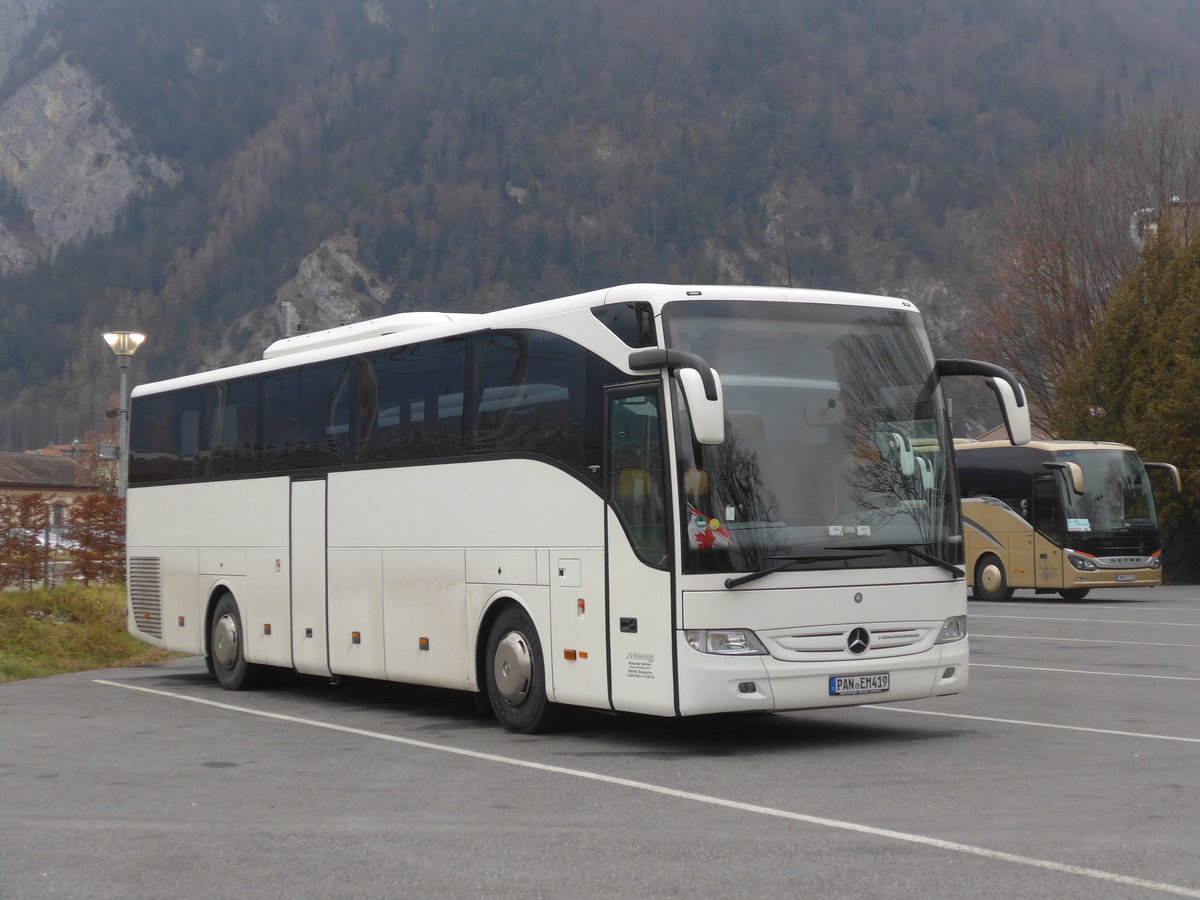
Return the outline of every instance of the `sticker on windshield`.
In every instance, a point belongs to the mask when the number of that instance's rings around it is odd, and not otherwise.
[[[688,526],[689,542],[692,549],[703,550],[709,550],[733,546],[732,536],[728,529],[716,518],[710,518],[689,505],[688,512]]]
[[[1068,518],[1068,530],[1071,532],[1091,532],[1090,520],[1086,518]]]
[[[829,536],[869,536],[871,533],[871,526],[867,525],[848,526],[836,525],[829,525],[828,530]]]

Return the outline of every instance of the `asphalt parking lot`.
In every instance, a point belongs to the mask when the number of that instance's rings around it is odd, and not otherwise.
[[[223,693],[196,659],[0,685],[0,898],[311,897],[725,897],[795,897],[824,892],[866,897],[1200,897],[1200,587],[1138,591],[1098,591],[1079,604],[1022,592],[1006,603],[971,602],[972,680],[967,694],[903,705],[680,721],[579,714],[559,734],[512,736],[476,714],[469,696],[386,684],[305,680],[255,693]]]

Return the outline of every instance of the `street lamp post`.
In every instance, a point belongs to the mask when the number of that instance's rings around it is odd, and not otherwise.
[[[144,334],[128,331],[114,331],[103,334],[104,340],[117,356],[120,374],[119,415],[119,434],[118,457],[119,462],[118,481],[118,497],[125,499],[128,467],[128,403],[127,374],[132,356],[146,339]]]

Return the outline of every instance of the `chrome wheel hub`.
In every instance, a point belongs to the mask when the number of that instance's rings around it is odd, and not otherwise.
[[[227,669],[232,668],[236,663],[238,655],[238,632],[237,623],[233,616],[227,613],[214,624],[212,654],[215,663]]]
[[[532,654],[525,636],[515,631],[504,636],[497,646],[493,664],[494,681],[499,694],[506,703],[513,706],[520,705],[526,698],[529,692],[533,668]]]

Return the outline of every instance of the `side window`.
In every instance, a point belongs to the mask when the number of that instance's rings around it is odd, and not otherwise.
[[[461,455],[463,445],[463,387],[466,343],[461,337],[421,343],[361,358],[361,378],[367,394],[373,385],[374,400],[361,427],[360,462],[427,459]]]
[[[207,434],[204,423],[206,412],[205,398],[211,396],[212,388],[198,388],[175,393],[152,395],[135,400],[131,417],[129,483],[134,484],[195,477],[198,465],[207,454]]]
[[[581,471],[601,464],[602,410],[601,406],[603,367],[601,360],[570,340],[548,332],[517,330],[476,335],[472,340],[472,380],[468,392],[471,408],[466,430],[469,453],[528,453],[548,457]]]
[[[610,395],[608,411],[608,432],[609,436],[607,469],[609,501],[639,558],[656,567],[664,567],[669,557],[669,535],[667,521],[666,485],[660,416],[661,396],[657,390],[638,393]]]
[[[471,339],[471,385],[472,408],[466,424],[468,452],[483,453],[513,449],[512,432],[518,430],[525,416],[527,375],[530,355],[527,336],[498,332],[486,332]]]
[[[219,383],[215,417],[212,424],[213,446],[208,475],[219,476],[256,472],[261,454],[259,426],[260,381],[254,377]]]
[[[337,465],[350,454],[351,370],[347,360],[336,360],[262,375],[262,448],[261,469],[268,471],[293,470]]]
[[[653,310],[650,304],[645,302],[633,302],[600,306],[592,309],[593,315],[629,346],[637,348],[657,346],[657,338]]]

